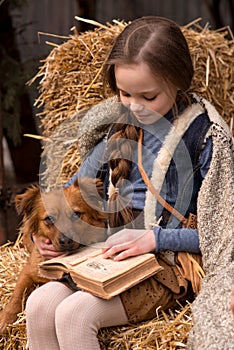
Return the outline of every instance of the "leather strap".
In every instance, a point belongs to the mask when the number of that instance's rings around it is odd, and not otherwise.
[[[183,226],[186,226],[187,220],[184,216],[180,213],[167,202],[161,196],[153,185],[149,178],[148,177],[143,167],[142,162],[142,150],[143,130],[141,129],[139,130],[138,149],[138,167],[142,177],[147,187],[150,191],[156,198],[159,203],[167,210],[172,214],[180,221],[182,222]]]

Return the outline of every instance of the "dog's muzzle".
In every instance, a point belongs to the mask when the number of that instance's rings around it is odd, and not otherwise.
[[[78,247],[79,245],[79,243],[74,241],[73,239],[69,237],[64,235],[60,235],[59,240],[60,250],[62,251],[69,250],[67,251],[72,250]]]

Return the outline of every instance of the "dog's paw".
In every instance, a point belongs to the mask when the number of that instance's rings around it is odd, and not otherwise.
[[[3,311],[1,312],[0,313],[0,334],[5,334],[7,329],[7,326],[15,322],[17,318],[17,315],[13,314],[9,314]]]

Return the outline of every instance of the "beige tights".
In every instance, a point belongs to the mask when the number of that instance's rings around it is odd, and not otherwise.
[[[126,314],[120,298],[116,297],[110,300],[104,300],[82,291],[73,292],[63,284],[58,282],[49,282],[36,290],[29,296],[26,306],[26,315],[27,331],[29,343],[29,350],[87,350],[98,350],[100,347],[97,337],[98,330],[103,327],[122,325],[128,322]]]

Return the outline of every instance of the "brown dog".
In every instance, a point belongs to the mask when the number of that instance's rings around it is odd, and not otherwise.
[[[106,237],[106,232],[105,227],[106,217],[102,210],[101,204],[103,193],[102,181],[86,178],[77,181],[70,187],[46,193],[41,193],[38,186],[33,186],[27,189],[25,193],[16,196],[15,201],[17,212],[23,215],[22,225],[20,229],[23,235],[23,242],[30,253],[29,258],[19,275],[14,292],[9,302],[0,314],[0,333],[4,332],[7,325],[14,322],[17,318],[17,314],[22,311],[22,306],[23,298],[27,297],[35,287],[36,284],[41,284],[49,281],[38,276],[38,264],[45,260],[40,254],[36,246],[29,237],[33,234],[42,239],[49,238],[56,249],[60,251],[73,251],[77,249],[80,244],[87,245],[99,241],[104,241]]]

